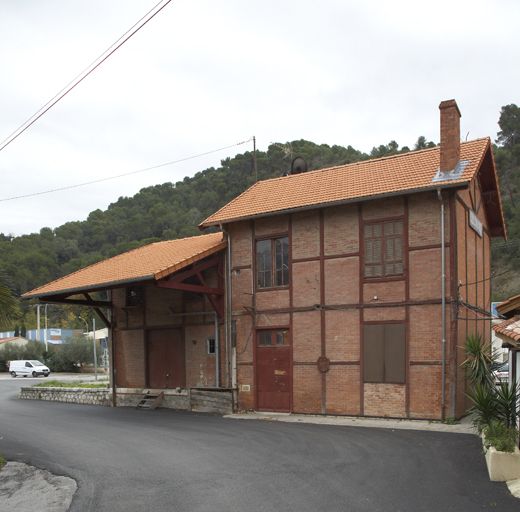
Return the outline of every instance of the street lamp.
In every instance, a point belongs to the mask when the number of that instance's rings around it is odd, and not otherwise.
[[[86,328],[86,332],[88,335],[88,325],[87,321],[80,316],[78,318],[81,320],[85,322]]]

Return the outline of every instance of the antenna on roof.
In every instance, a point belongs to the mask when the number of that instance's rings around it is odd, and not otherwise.
[[[284,145],[279,144],[274,142],[271,142],[271,144],[277,147],[283,151],[284,153],[284,157],[282,158],[291,157],[292,157],[292,147],[290,142],[288,142]]]

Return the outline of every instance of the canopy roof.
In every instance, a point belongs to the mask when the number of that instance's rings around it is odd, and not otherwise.
[[[227,241],[223,240],[223,236],[221,232],[176,240],[158,242],[145,246],[97,263],[35,289],[22,295],[22,299],[42,298],[59,295],[64,296],[99,290],[108,289],[126,284],[153,279],[159,280],[183,268],[223,249],[227,246]]]

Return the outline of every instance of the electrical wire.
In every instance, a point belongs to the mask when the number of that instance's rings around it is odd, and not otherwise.
[[[156,5],[128,30],[114,43],[77,76],[66,86],[10,135],[0,143],[0,152],[22,134],[57,103],[77,86],[106,60],[165,7],[172,1],[169,0],[152,15],[146,19],[164,0],[162,0]]]
[[[250,139],[228,146],[189,157],[139,170],[126,173],[106,178],[91,181],[83,183],[46,191],[29,194],[8,198],[0,199],[0,202],[8,201],[30,197],[47,194],[51,193],[80,187],[115,179],[151,170],[175,164],[207,155],[245,144],[251,141],[252,137]]]
[[[488,278],[475,282],[463,284],[462,283],[458,286],[468,286],[476,284],[479,284],[496,278],[509,272],[517,269],[520,268],[520,264],[519,266],[512,267],[502,273],[491,276]]]

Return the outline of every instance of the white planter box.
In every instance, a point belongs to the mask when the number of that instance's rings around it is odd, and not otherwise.
[[[510,453],[498,451],[495,448],[491,447],[486,450],[485,456],[488,470],[491,481],[506,481],[520,479],[520,451],[517,446],[514,453]]]

